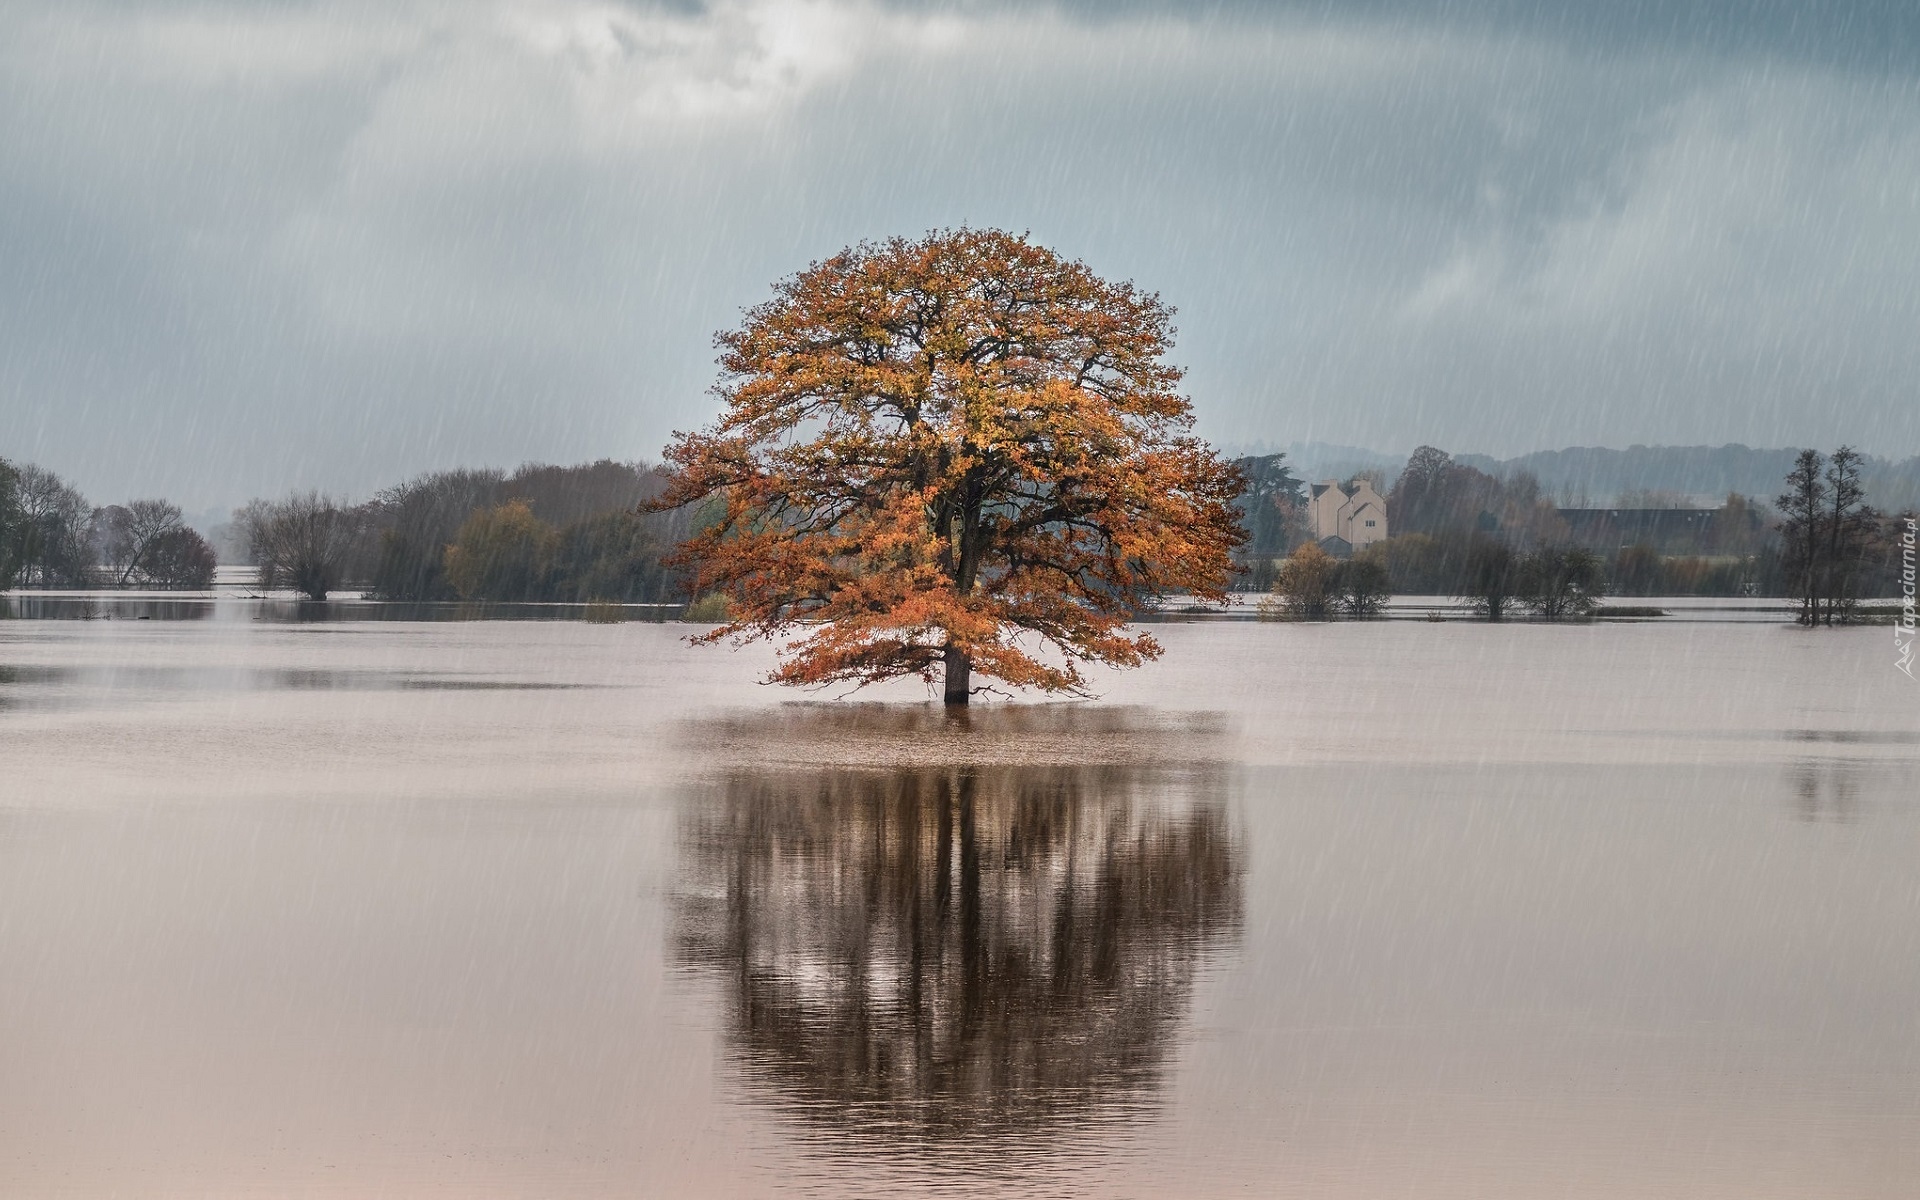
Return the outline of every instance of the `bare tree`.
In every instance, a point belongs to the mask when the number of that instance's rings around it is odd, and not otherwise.
[[[17,497],[18,471],[4,459],[0,459],[0,590],[11,588],[21,565],[20,550],[24,525]]]
[[[94,559],[87,529],[93,511],[83,495],[51,471],[29,463],[18,469],[17,500],[21,518],[18,554],[21,586],[35,587],[84,586]]]
[[[325,600],[329,592],[338,587],[346,564],[356,548],[364,524],[359,513],[316,491],[274,503],[255,503],[240,511],[249,523],[249,541],[252,559],[260,567],[262,587],[290,586],[315,601]]]
[[[119,581],[123,586],[130,582],[135,572],[140,569],[160,539],[184,528],[183,514],[179,506],[161,499],[134,500],[125,507],[129,517],[128,528],[133,548],[131,558]]]
[[[1794,466],[1786,478],[1787,490],[1776,498],[1775,505],[1782,515],[1780,527],[1789,595],[1800,600],[1799,623],[1811,625],[1818,621],[1820,610],[1822,552],[1821,521],[1827,497],[1827,484],[1823,477],[1824,457],[1818,450],[1804,449],[1797,454]]]
[[[213,585],[217,563],[213,547],[194,529],[184,526],[154,538],[143,558],[140,573],[143,582],[153,587],[204,590]]]
[[[1862,474],[1865,458],[1850,446],[1840,446],[1829,459],[1814,450],[1800,451],[1787,478],[1788,490],[1777,498],[1788,594],[1800,601],[1798,620],[1805,625],[1827,624],[1847,619],[1871,571],[1872,545],[1880,514],[1866,504]]]
[[[100,561],[108,567],[116,586],[127,586],[133,582],[156,539],[184,527],[182,512],[178,506],[159,499],[135,500],[124,506],[115,505],[94,511],[91,523],[91,539]]]
[[[117,577],[132,563],[133,545],[130,530],[130,515],[124,505],[109,505],[93,510],[89,517],[88,530],[89,555],[112,577]]]
[[[255,498],[242,507],[232,510],[228,521],[216,526],[211,532],[211,540],[223,562],[244,562],[250,565],[259,566],[253,555],[253,532],[272,506],[272,501]]]
[[[1866,548],[1879,516],[1864,503],[1865,493],[1861,478],[1862,454],[1845,444],[1834,451],[1824,474],[1829,496],[1824,524],[1823,602],[1819,616],[1831,627],[1836,616],[1850,614],[1859,594],[1866,569]]]

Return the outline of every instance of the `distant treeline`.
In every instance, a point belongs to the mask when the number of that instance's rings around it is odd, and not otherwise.
[[[1807,589],[1808,569],[1781,539],[1791,516],[1749,495],[1731,491],[1716,508],[1694,509],[1675,493],[1644,492],[1617,497],[1632,506],[1618,511],[1559,505],[1537,478],[1523,470],[1500,476],[1456,460],[1438,448],[1420,447],[1385,489],[1384,473],[1366,474],[1385,495],[1390,536],[1355,555],[1379,566],[1392,593],[1471,597],[1484,588],[1496,545],[1523,559],[1580,549],[1599,565],[1592,585],[1614,595],[1799,596]],[[1283,453],[1238,460],[1249,487],[1241,502],[1249,541],[1241,552],[1243,587],[1265,592],[1279,579],[1287,556],[1311,541],[1305,481],[1295,477]],[[1897,595],[1902,521],[1892,501],[1870,508],[1874,494],[1864,458],[1848,452],[1846,471],[1857,486],[1850,510],[1827,523],[1846,535],[1828,539],[1844,564],[1821,565],[1821,578],[1840,579],[1856,598]],[[1786,486],[1796,462],[1804,466],[1804,452],[1791,452],[1772,488]]]
[[[1565,507],[1527,470],[1496,474],[1422,446],[1397,473],[1365,472],[1386,497],[1390,537],[1355,555],[1367,564],[1325,576],[1348,611],[1371,611],[1389,593],[1471,597],[1484,591],[1501,547],[1519,564],[1583,549],[1599,564],[1591,587],[1614,595],[1795,596],[1831,620],[1837,601],[1898,595],[1901,527],[1911,504],[1896,468],[1845,450],[1837,483],[1826,476],[1834,464],[1794,452],[1774,506],[1734,490],[1714,509],[1687,509],[1685,497],[1656,491],[1629,495],[1625,513]],[[314,599],[350,587],[377,599],[426,600],[681,602],[686,584],[661,560],[703,517],[699,510],[641,511],[666,485],[662,472],[646,464],[603,461],[577,466],[528,465],[515,469],[430,472],[353,505],[316,493],[250,502],[216,535],[234,556],[259,567],[262,587],[295,589]],[[98,507],[49,469],[0,461],[0,588],[208,588],[214,579],[215,548],[185,524],[180,507],[159,498]],[[1287,556],[1310,541],[1306,488],[1282,453],[1237,460],[1249,486],[1240,503],[1249,540],[1240,555],[1242,587],[1264,591],[1275,585]],[[1821,514],[1837,495],[1847,500],[1847,512]],[[1894,479],[1890,496],[1876,491],[1875,479]],[[1726,446],[1716,453],[1764,454]]]
[[[124,505],[92,506],[83,494],[50,470],[31,464],[18,465],[0,458],[0,590],[15,587],[62,589],[117,587],[204,589],[212,585],[216,562],[214,550],[200,534],[186,525],[180,507],[161,499],[136,500]]]
[[[661,562],[664,555],[689,533],[693,512],[645,513],[638,509],[665,487],[662,475],[645,464],[604,461],[578,466],[526,465],[513,472],[462,469],[427,474],[376,494],[363,504],[346,505],[318,493],[252,502],[235,513],[231,535],[261,572],[262,587],[294,589],[315,600],[350,585],[379,600],[434,600],[675,602],[685,599],[683,582]]]

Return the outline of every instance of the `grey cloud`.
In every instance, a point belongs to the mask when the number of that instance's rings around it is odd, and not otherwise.
[[[849,1],[660,7],[535,0],[496,5],[336,3],[295,5],[16,6],[0,15],[0,272],[0,451],[72,472],[101,501],[164,490],[197,507],[298,485],[360,492],[447,463],[653,455],[671,430],[707,420],[712,336],[775,279],[853,240],[964,222],[1022,228],[1101,269],[1158,288],[1181,309],[1181,358],[1208,434],[1227,440],[1329,440],[1403,449],[1421,440],[1503,454],[1574,442],[1854,440],[1892,454],[1920,449],[1905,380],[1913,379],[1919,105],[1911,75],[1838,66],[1839,51],[1789,56],[1729,33],[1708,50],[1647,14],[1610,32],[1493,5],[1456,5],[1442,22],[1385,4],[1333,12],[1140,9],[1094,21],[1068,10],[974,6],[880,10]],[[1866,22],[1873,5],[1829,11]]]
[[[1906,0],[1318,0],[1188,0],[1177,8],[1189,20],[1232,22],[1250,18],[1397,24],[1410,29],[1443,30],[1466,36],[1524,36],[1595,54],[1663,52],[1692,55],[1765,55],[1781,59],[1907,74],[1920,59],[1920,10]],[[1062,0],[1053,7],[1087,21],[1115,23],[1170,10],[1165,0]],[[892,0],[901,9],[938,12],[1033,11],[1031,0]]]

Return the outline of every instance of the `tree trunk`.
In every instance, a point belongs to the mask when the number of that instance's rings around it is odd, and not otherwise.
[[[949,645],[944,652],[945,687],[944,701],[947,706],[964,706],[969,704],[971,664],[965,652]]]

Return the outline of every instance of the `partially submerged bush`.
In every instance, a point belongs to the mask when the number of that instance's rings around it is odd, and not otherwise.
[[[1278,600],[1278,615],[1293,619],[1325,619],[1331,615],[1335,599],[1335,573],[1339,564],[1316,544],[1308,543],[1295,550],[1282,565],[1273,587],[1273,594]]]
[[[1493,621],[1501,620],[1512,608],[1517,581],[1515,557],[1510,546],[1491,538],[1476,537],[1467,548],[1460,599],[1476,612]]]
[[[278,502],[256,502],[243,511],[252,560],[259,566],[262,588],[291,587],[313,601],[325,601],[329,592],[341,586],[348,562],[357,549],[365,523],[362,513],[318,492],[311,492]]]
[[[1604,564],[1597,554],[1581,546],[1543,546],[1522,557],[1517,570],[1517,598],[1534,614],[1548,620],[1591,616],[1599,607],[1606,593]]]
[[[213,586],[216,568],[216,555],[211,545],[194,529],[183,527],[158,535],[148,546],[140,572],[148,586],[172,589],[206,590]]]
[[[1280,567],[1273,589],[1273,600],[1262,605],[1261,615],[1267,619],[1325,620],[1335,615],[1368,616],[1379,614],[1392,594],[1387,567],[1378,556],[1364,553],[1346,561],[1336,560],[1315,543],[1300,546]]]
[[[1392,594],[1388,569],[1378,557],[1364,553],[1337,565],[1334,574],[1334,590],[1338,607],[1347,615],[1361,617],[1377,615],[1383,611]]]
[[[697,598],[687,605],[680,619],[688,623],[715,624],[723,623],[729,619],[729,609],[726,597],[719,593],[709,593]]]

